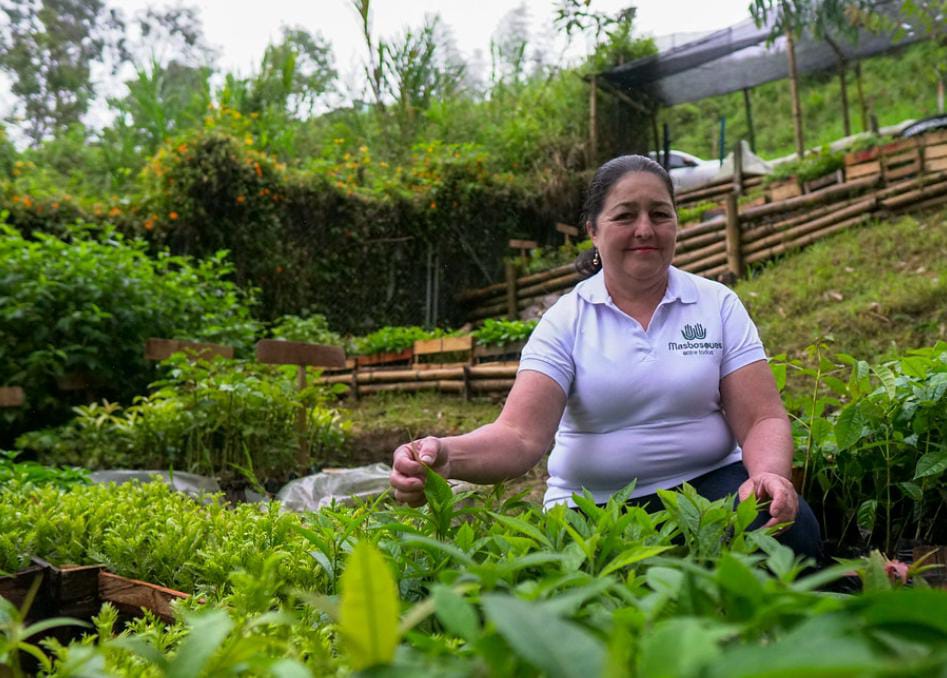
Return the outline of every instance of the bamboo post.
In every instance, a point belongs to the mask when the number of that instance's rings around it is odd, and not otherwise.
[[[799,96],[799,86],[794,37],[792,33],[791,24],[787,22],[785,34],[786,38],[787,54],[789,71],[790,91],[792,106],[792,114],[794,127],[796,151],[799,159],[803,158],[805,149],[802,122],[801,106]]]
[[[297,412],[296,425],[298,440],[298,455],[297,460],[301,466],[309,461],[310,449],[306,435],[307,423],[307,408],[300,398],[300,406]],[[297,366],[297,391],[301,393],[306,387],[306,366],[301,364]]]
[[[756,153],[755,136],[752,115],[750,92],[750,88],[743,88],[743,94],[745,111],[745,115],[747,120],[749,143],[752,152]]]
[[[738,140],[734,148],[733,181],[733,192],[740,194],[743,192],[743,169],[742,146],[742,140]]]
[[[509,319],[514,320],[518,319],[517,290],[517,272],[515,263],[508,260],[505,264],[506,294],[507,312]]]
[[[470,365],[463,365],[463,390],[462,394],[465,401],[469,401],[471,396],[471,372]],[[472,352],[471,353],[471,360],[472,358]]]
[[[726,229],[725,233],[728,270],[738,278],[743,276],[743,268],[738,207],[738,193],[732,192],[727,195],[726,206]]]
[[[651,114],[651,121],[653,140],[655,152],[655,160],[664,165],[660,158],[661,148],[660,135],[659,135],[656,112]]]
[[[862,131],[868,131],[869,128],[868,121],[867,107],[865,101],[861,73],[861,62],[856,60],[855,69],[857,94],[858,98],[862,127]]]
[[[840,95],[842,111],[844,135],[847,137],[851,135],[851,130],[847,92],[846,73],[846,63],[844,54],[835,42],[830,37],[825,36],[826,41],[836,55],[838,63],[838,71],[840,87]]]

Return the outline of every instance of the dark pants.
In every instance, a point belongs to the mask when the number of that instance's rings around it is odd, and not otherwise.
[[[822,559],[821,538],[819,524],[811,508],[800,495],[798,512],[795,522],[784,532],[775,537],[783,544],[792,548],[795,553],[815,559],[818,564]],[[713,501],[718,500],[730,494],[736,495],[741,484],[748,479],[748,474],[742,462],[735,462],[688,481],[701,496]],[[650,511],[663,509],[663,505],[656,493],[630,499],[629,504],[640,506]],[[748,529],[756,529],[768,521],[770,517],[764,510]]]

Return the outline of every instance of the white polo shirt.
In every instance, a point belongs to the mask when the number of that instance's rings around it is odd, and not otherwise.
[[[535,370],[557,381],[568,398],[548,464],[550,477],[543,504],[570,503],[572,494],[586,487],[600,504],[636,478],[635,497],[671,487],[743,458],[721,410],[719,386],[721,378],[750,363],[766,359],[758,333],[738,297],[726,286],[670,267],[667,289],[646,330],[614,304],[606,289],[602,271],[580,283],[545,313],[523,350],[519,370]]]

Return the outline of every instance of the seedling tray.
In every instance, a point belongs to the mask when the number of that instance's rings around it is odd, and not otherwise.
[[[174,621],[171,607],[172,601],[187,599],[188,594],[150,583],[124,577],[110,572],[102,565],[80,566],[70,565],[58,567],[39,558],[34,558],[30,567],[10,576],[0,577],[0,595],[18,607],[22,606],[36,578],[42,577],[37,594],[27,614],[26,621],[31,622],[46,618],[62,616],[86,620],[98,613],[103,603],[110,602],[125,617],[139,617],[147,610],[166,622]]]

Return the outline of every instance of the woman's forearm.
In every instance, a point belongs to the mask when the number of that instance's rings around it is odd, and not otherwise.
[[[793,453],[793,443],[790,424],[787,418],[774,416],[759,420],[751,427],[742,444],[743,454],[743,462],[750,477],[766,472],[774,473],[790,479]]]
[[[449,462],[449,474],[452,478],[480,484],[491,484],[523,475],[539,461],[546,450],[534,441],[527,440],[514,429],[497,421],[466,434],[441,439],[442,444],[446,444]]]

